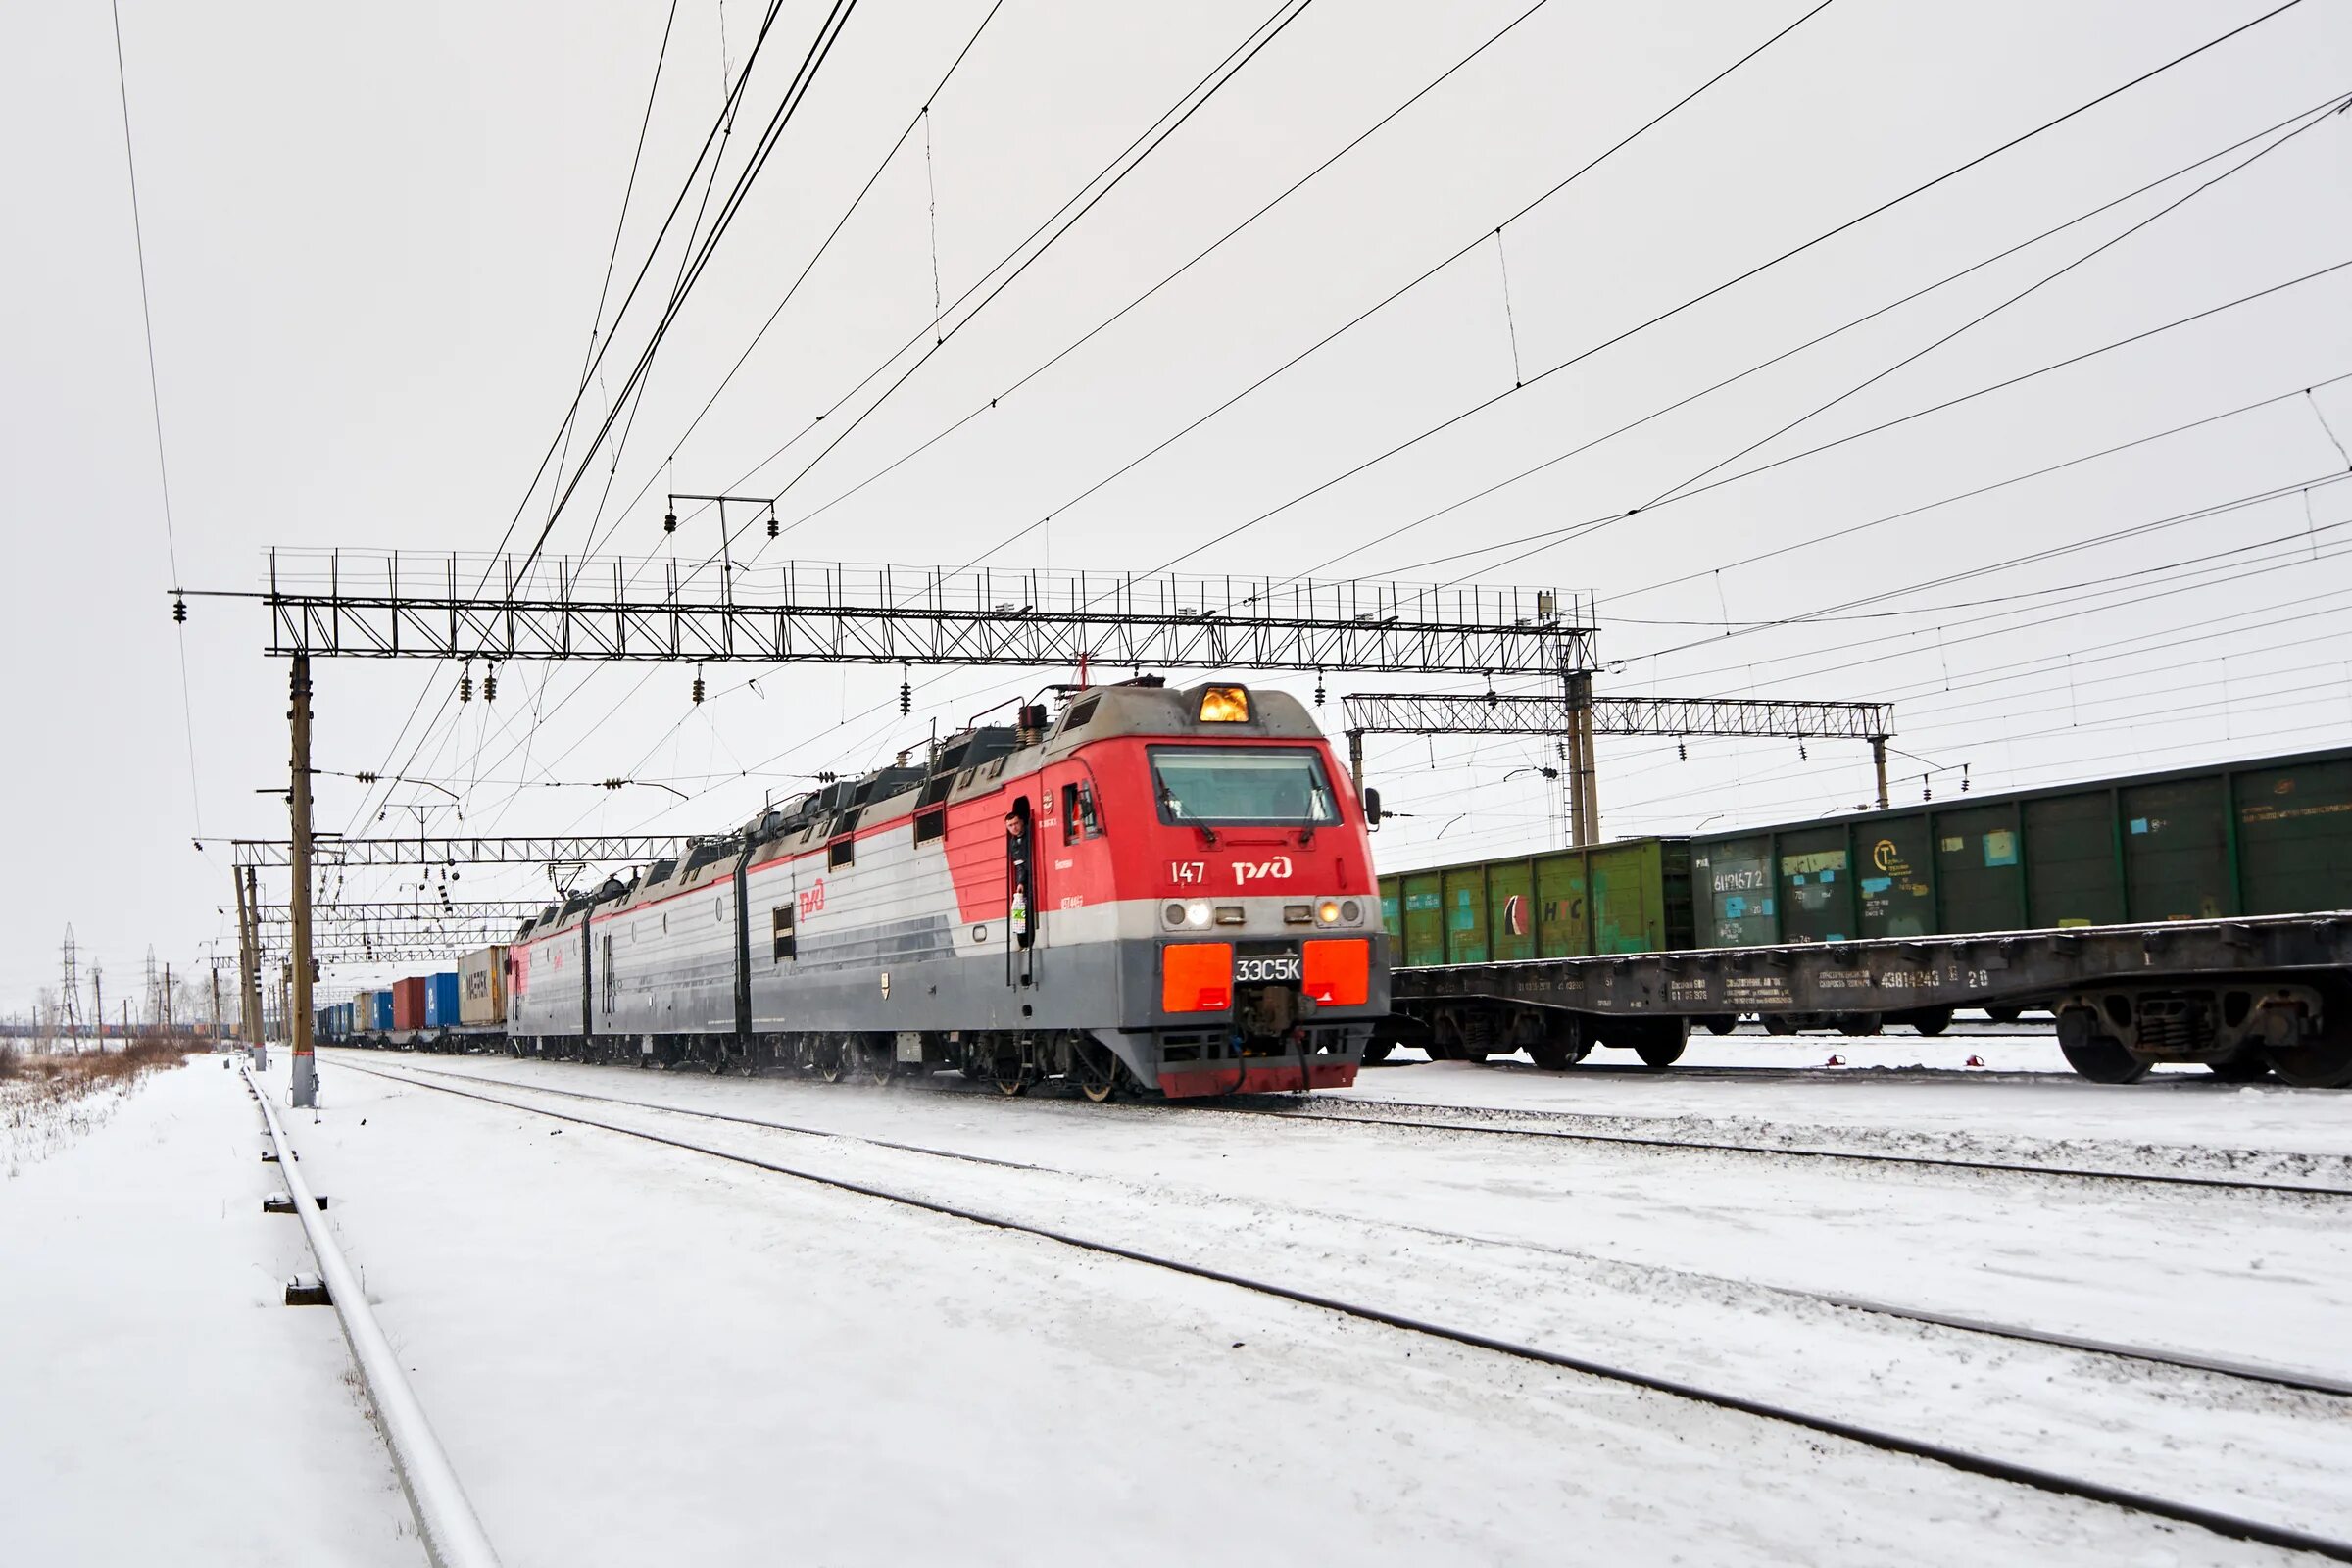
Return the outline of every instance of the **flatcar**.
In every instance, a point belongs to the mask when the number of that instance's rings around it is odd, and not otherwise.
[[[1861,987],[1854,964],[1867,946],[1912,944],[1999,934],[1971,1004],[2011,1021],[2027,1006],[2050,1011],[2067,1060],[2086,1077],[2129,1083],[2159,1062],[2201,1062],[2225,1078],[2278,1077],[2314,1087],[2352,1083],[2352,979],[2327,946],[2269,953],[2246,921],[2323,915],[2311,928],[2333,930],[2352,893],[2352,750],[2329,750],[1992,795],[1684,839],[1660,838],[1433,867],[1383,877],[1382,898],[1407,972],[1450,970],[1454,980],[1408,988],[1399,1008],[1433,1054],[1477,1056],[1525,1047],[1544,1064],[1568,1065],[1593,1044],[1626,1046],[1656,1066],[1680,1056],[1683,1022],[1730,1029],[1734,999],[1775,1032],[1818,1026],[1868,1035],[1889,1021],[1938,1033],[1953,1016],[1953,1001],[1926,986]],[[1530,982],[1526,970],[1475,978],[1501,965],[1556,964],[1550,996],[1592,1000],[1595,974],[1651,975],[1621,960],[1639,955],[1683,955],[1637,1015],[1566,1004],[1550,1010],[1504,1006],[1500,996]],[[2077,952],[2086,933],[2143,928],[2129,975],[2038,961]],[[1695,978],[1724,963],[1749,971],[1741,985],[1717,987]],[[1484,1001],[1442,995],[1454,982],[1486,991]],[[1817,969],[1825,983],[1793,986],[1791,974]],[[1915,962],[1914,978],[1942,970]]]
[[[1099,1102],[1124,1089],[1176,1097],[1348,1086],[1389,998],[1389,960],[1366,831],[1379,803],[1336,787],[1346,776],[1308,711],[1290,695],[1220,682],[1178,691],[1150,678],[1067,692],[1058,715],[1025,703],[1014,725],[971,727],[933,747],[924,760],[831,783],[643,873],[571,897],[526,924],[507,952],[508,1034],[517,1054],[725,1069],[781,1066],[832,1078],[954,1068],[1012,1095],[1056,1079]]]

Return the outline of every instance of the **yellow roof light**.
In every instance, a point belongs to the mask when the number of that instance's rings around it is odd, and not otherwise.
[[[1200,722],[1247,722],[1250,719],[1250,699],[1246,686],[1219,686],[1204,687],[1199,704],[1198,716]]]

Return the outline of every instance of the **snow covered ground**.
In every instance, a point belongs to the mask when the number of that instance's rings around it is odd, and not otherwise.
[[[2340,1537],[2352,1534],[2352,1426],[2344,1399],[1922,1325],[1823,1303],[1820,1292],[2351,1378],[2352,1259],[2341,1201],[1707,1153],[973,1094],[351,1053],[322,1056],[329,1110],[291,1129],[490,1533],[511,1564],[667,1561],[977,1562],[2068,1561],[2156,1563],[2285,1561],[2274,1551],[1592,1379],[422,1087],[436,1081],[931,1199]],[[2145,1094],[2004,1077],[1942,1084],[1779,1076],[1748,1083],[1428,1064],[1368,1073],[1363,1097],[1674,1123],[1704,1115],[1872,1136],[2066,1137],[2097,1150],[2327,1152],[2342,1097]],[[547,1090],[658,1102],[670,1111],[564,1098]],[[792,1124],[803,1132],[712,1120],[697,1111]]]
[[[2352,1186],[2352,1095],[2295,1090],[2277,1083],[2227,1084],[2200,1068],[2161,1071],[2131,1087],[2093,1084],[2067,1070],[2046,1028],[1936,1039],[1894,1034],[1871,1039],[1694,1035],[1679,1067],[1659,1074],[1639,1067],[1629,1053],[1601,1050],[1577,1068],[1549,1073],[1514,1056],[1480,1064],[1428,1062],[1409,1052],[1363,1073],[1348,1097],[1410,1104],[1572,1114],[1636,1131],[1811,1147],[1849,1147],[1982,1158],[2005,1154],[2044,1163],[2096,1163],[2107,1169],[2192,1171]],[[1982,1070],[1959,1066],[1972,1054],[1985,1061]],[[1833,1054],[1846,1059],[1840,1069],[1822,1066]]]
[[[125,1091],[108,1090],[25,1137],[22,1157],[0,1183],[0,1560],[13,1564],[416,1564],[422,1558],[384,1450],[365,1415],[333,1311],[282,1305],[283,1279],[311,1265],[297,1220],[261,1213],[262,1197],[280,1188],[272,1167],[260,1162],[260,1121],[236,1075],[201,1054],[188,1067],[155,1072]]]

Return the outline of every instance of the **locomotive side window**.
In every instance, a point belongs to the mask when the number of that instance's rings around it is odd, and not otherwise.
[[[851,837],[845,837],[832,843],[828,848],[828,868],[835,869],[854,864],[856,856],[856,840]]]
[[[1102,828],[1097,811],[1091,784],[1074,782],[1062,785],[1060,797],[1063,843],[1070,844],[1102,836]]]
[[[913,818],[913,841],[917,846],[943,838],[946,831],[946,812],[944,807],[916,812]]]
[[[1163,822],[1208,826],[1330,826],[1339,821],[1335,801],[1317,755],[1308,749],[1237,748],[1152,748],[1150,752],[1154,793]]]
[[[795,957],[797,951],[794,906],[788,905],[774,907],[772,914],[773,961],[780,963]]]

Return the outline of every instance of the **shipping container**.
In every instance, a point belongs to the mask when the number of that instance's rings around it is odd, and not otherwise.
[[[378,993],[371,991],[356,992],[351,1004],[353,1011],[349,1033],[366,1034],[373,1032],[376,1027],[375,998]]]
[[[394,1026],[393,993],[387,989],[370,992],[371,1012],[370,1031],[377,1034],[389,1034]]]
[[[1699,907],[1698,946],[1730,947],[2298,913],[2346,907],[2352,898],[2352,749],[2004,794],[1692,839],[1690,865]]]
[[[457,971],[444,971],[425,977],[424,1009],[423,1026],[429,1029],[448,1029],[458,1025],[460,1014],[459,992],[459,975]]]
[[[1408,966],[1564,957],[1655,951],[1689,946],[1692,918],[1689,846],[1681,839],[1644,839],[1389,875],[1380,880],[1382,904],[1399,964]]]
[[[502,1026],[505,1022],[506,1004],[506,946],[495,945],[466,955],[460,962],[459,1021],[465,1026],[474,1028]]]
[[[414,1031],[424,1027],[426,980],[417,976],[397,980],[391,990],[392,1006],[391,1029],[400,1032]]]

